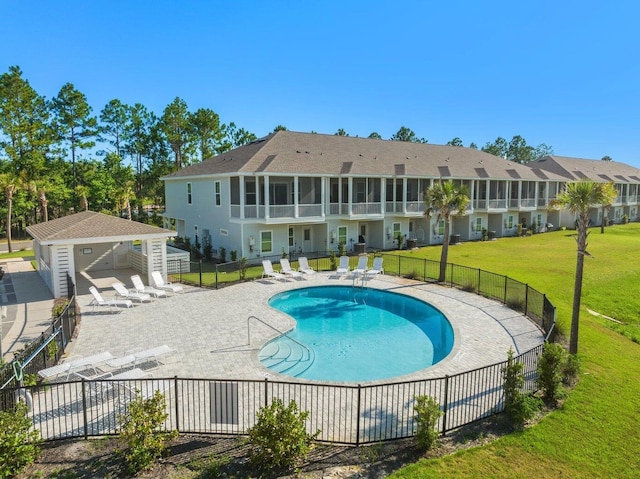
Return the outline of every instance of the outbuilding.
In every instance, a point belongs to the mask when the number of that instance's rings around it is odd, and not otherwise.
[[[76,273],[87,271],[113,270],[131,268],[137,271],[150,284],[152,271],[160,271],[166,278],[167,266],[166,239],[177,234],[173,231],[92,211],[85,211],[30,226],[25,229],[33,239],[33,247],[39,273],[55,298],[67,296],[69,289],[67,274],[72,280],[77,286]]]

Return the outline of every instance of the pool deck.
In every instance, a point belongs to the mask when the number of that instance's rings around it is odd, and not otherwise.
[[[298,381],[294,378],[276,374],[263,367],[257,358],[259,349],[264,343],[277,335],[275,331],[255,320],[247,321],[250,316],[257,317],[281,331],[291,329],[295,323],[288,315],[268,307],[268,299],[276,293],[297,288],[324,285],[354,285],[348,276],[339,277],[320,272],[309,279],[287,281],[257,280],[216,290],[185,287],[185,293],[157,299],[116,312],[88,307],[92,296],[80,296],[78,300],[83,312],[78,337],[71,342],[67,355],[87,356],[106,351],[117,357],[133,349],[144,349],[167,345],[178,353],[161,358],[161,364],[149,371],[157,378],[167,377],[221,379],[265,379]],[[366,382],[361,384],[372,384],[442,377],[504,361],[511,347],[518,355],[544,342],[543,332],[523,315],[487,298],[452,288],[383,275],[379,275],[366,283],[368,287],[406,294],[428,302],[445,314],[454,328],[455,340],[452,352],[441,362],[429,368],[389,380]]]

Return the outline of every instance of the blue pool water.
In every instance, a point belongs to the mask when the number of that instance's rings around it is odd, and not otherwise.
[[[426,368],[444,359],[453,347],[453,330],[445,315],[427,303],[405,295],[374,289],[343,286],[322,286],[294,290],[278,294],[268,301],[271,306],[292,316],[297,322],[296,327],[288,333],[289,338],[282,336],[268,343],[261,349],[260,358],[264,365],[279,373],[306,379],[351,382],[376,380],[399,376]],[[309,354],[300,343],[310,349]]]

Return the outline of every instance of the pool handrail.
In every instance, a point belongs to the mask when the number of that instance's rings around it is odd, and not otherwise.
[[[291,337],[285,332],[283,332],[259,318],[254,315],[250,315],[247,319],[247,329],[248,345],[252,344],[251,343],[250,338],[250,320],[254,319],[270,328],[282,336],[286,337],[293,342],[297,344],[302,348],[307,351],[308,357],[308,361],[312,364],[315,358],[313,350],[306,345],[298,341]]]

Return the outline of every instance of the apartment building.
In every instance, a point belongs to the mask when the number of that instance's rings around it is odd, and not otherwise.
[[[248,144],[164,177],[166,197],[165,226],[176,229],[178,236],[191,238],[191,242],[237,252],[238,257],[254,258],[286,252],[337,251],[340,242],[351,252],[364,242],[367,248],[390,249],[396,247],[398,235],[419,245],[440,244],[443,240],[444,222],[436,217],[425,217],[424,191],[436,181],[451,180],[467,187],[471,201],[465,214],[453,217],[452,232],[462,241],[482,239],[484,229],[497,237],[516,235],[520,223],[543,231],[548,227],[573,226],[575,218],[567,211],[550,209],[550,203],[567,182],[588,178],[597,181],[613,181],[620,194],[611,209],[613,219],[622,222],[624,214],[631,220],[637,219],[640,169],[617,163],[551,156],[523,165],[470,148],[283,131],[279,131]],[[593,222],[598,224],[601,208],[593,208]]]

